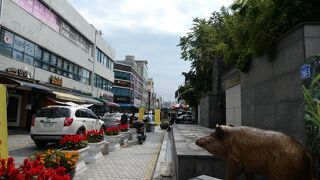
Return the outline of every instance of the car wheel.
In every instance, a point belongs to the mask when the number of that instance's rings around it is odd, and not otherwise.
[[[105,126],[101,126],[100,130],[106,131],[106,127]]]
[[[46,141],[39,140],[35,140],[37,141],[34,141],[35,145],[40,148],[42,148],[46,147],[47,143]]]
[[[85,129],[84,128],[80,128],[80,130],[79,128],[76,134],[80,135],[84,135],[85,133]]]

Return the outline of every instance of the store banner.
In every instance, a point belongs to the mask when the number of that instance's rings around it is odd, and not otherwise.
[[[158,125],[160,125],[161,121],[160,123],[161,120],[160,119],[160,109],[155,109],[155,123]]]
[[[7,100],[6,85],[2,84],[0,84],[0,159],[4,159],[8,158],[8,137],[7,120],[7,104],[6,102]]]
[[[137,120],[143,121],[144,117],[144,108],[139,108],[139,119]]]

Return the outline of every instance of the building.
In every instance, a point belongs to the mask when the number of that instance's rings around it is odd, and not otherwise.
[[[52,104],[62,104],[67,101],[71,101],[76,103],[93,104],[104,109],[106,104],[113,100],[112,88],[114,80],[114,75],[113,70],[114,64],[115,52],[109,44],[103,40],[100,32],[91,25],[65,0],[54,1],[48,0],[2,0],[1,9],[1,19],[0,64],[0,83],[7,84],[8,90],[8,125],[18,127],[29,127],[31,123],[31,116],[41,107]]]
[[[117,61],[115,62],[114,71],[115,77],[113,89],[114,97],[114,102],[118,103],[120,105],[120,109],[123,110],[127,110],[137,112],[137,108],[141,107],[143,89],[142,91],[143,84],[143,80],[141,76],[136,70],[134,67],[136,66],[135,62],[129,63],[125,63],[122,61]]]
[[[118,63],[132,67],[131,68],[131,72],[129,73],[134,74],[135,78],[136,77],[134,80],[134,87],[136,90],[136,92],[135,97],[136,95],[135,102],[136,101],[135,105],[138,105],[142,107],[147,107],[148,97],[147,81],[148,79],[148,69],[147,64],[149,63],[145,60],[135,60],[135,57],[132,55],[126,55],[124,60],[116,61],[116,63]],[[115,69],[117,69],[116,66]]]

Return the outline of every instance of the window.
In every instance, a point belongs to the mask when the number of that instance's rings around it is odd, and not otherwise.
[[[42,59],[42,50],[39,46],[35,46],[35,58],[38,59]]]
[[[24,57],[24,62],[28,64],[33,65],[34,58],[25,54]]]
[[[28,41],[26,41],[25,48],[25,54],[30,56],[33,57],[34,55],[35,50],[33,49],[35,48],[34,44]]]
[[[57,57],[55,55],[51,54],[51,64],[57,66]]]
[[[14,34],[8,31],[4,30],[2,30],[1,33],[1,45],[4,45],[6,47],[13,47],[13,40]]]
[[[87,111],[89,118],[95,119],[99,119],[98,118],[91,110],[87,109],[85,110]]]
[[[70,64],[66,61],[64,61],[63,64],[63,69],[68,71],[68,64]]]
[[[44,50],[43,53],[43,61],[49,63],[50,61],[50,53]]]
[[[20,61],[23,61],[23,54],[20,52],[16,50],[13,50],[13,55],[12,53],[13,59]]]
[[[59,68],[63,68],[63,58],[62,60],[59,56],[58,58],[57,65]]]
[[[15,50],[22,52],[24,52],[25,46],[25,40],[22,38],[16,35],[14,37],[14,46],[13,46]]]

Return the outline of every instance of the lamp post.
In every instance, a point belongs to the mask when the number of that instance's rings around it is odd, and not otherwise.
[[[151,97],[151,93],[149,89],[148,91],[148,112],[150,111]]]

